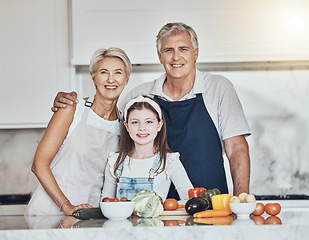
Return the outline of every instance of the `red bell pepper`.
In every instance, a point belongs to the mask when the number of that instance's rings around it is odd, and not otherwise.
[[[198,197],[200,197],[200,194],[205,191],[207,190],[203,187],[195,187],[197,188],[189,189],[188,192],[189,198]]]

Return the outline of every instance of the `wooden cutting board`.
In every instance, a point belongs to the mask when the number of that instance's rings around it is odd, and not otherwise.
[[[179,209],[168,211],[164,210],[162,214],[159,215],[161,216],[189,216],[189,215],[184,208],[179,208]]]

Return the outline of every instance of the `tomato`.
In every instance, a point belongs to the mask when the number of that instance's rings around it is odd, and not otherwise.
[[[265,205],[265,209],[266,213],[273,216],[279,214],[281,210],[281,205],[278,203],[268,203]]]
[[[261,216],[254,216],[251,218],[255,223],[257,225],[263,225],[265,223],[265,219]]]
[[[176,210],[178,207],[178,203],[176,199],[172,199],[172,198],[170,199],[166,199],[163,204],[164,210]]]
[[[264,210],[265,208],[263,203],[257,203],[256,206],[255,210],[253,211],[255,212],[252,212],[253,215],[258,216],[262,215],[264,212]]]
[[[103,202],[119,202],[119,200],[116,196],[115,198],[105,198],[104,197]]]
[[[265,224],[266,224],[281,225],[282,223],[281,219],[277,216],[270,216],[265,220]]]

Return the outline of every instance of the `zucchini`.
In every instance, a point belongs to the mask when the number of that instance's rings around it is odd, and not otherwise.
[[[100,208],[85,208],[81,209],[78,209],[72,213],[72,216],[79,219],[86,220],[93,218],[95,219],[104,218],[103,214],[102,213]]]

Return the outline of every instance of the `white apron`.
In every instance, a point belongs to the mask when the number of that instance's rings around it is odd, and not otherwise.
[[[87,203],[94,207],[99,207],[100,197],[104,179],[104,172],[107,161],[108,153],[119,151],[119,135],[104,129],[99,129],[87,124],[87,120],[90,107],[85,105],[82,119],[70,135],[53,160],[50,167],[60,188],[64,194],[70,201],[71,205],[77,205]],[[65,215],[60,211],[58,207],[45,191],[40,184],[29,202],[25,215]],[[94,101],[92,96],[86,103]],[[102,118],[101,121],[107,121]]]

